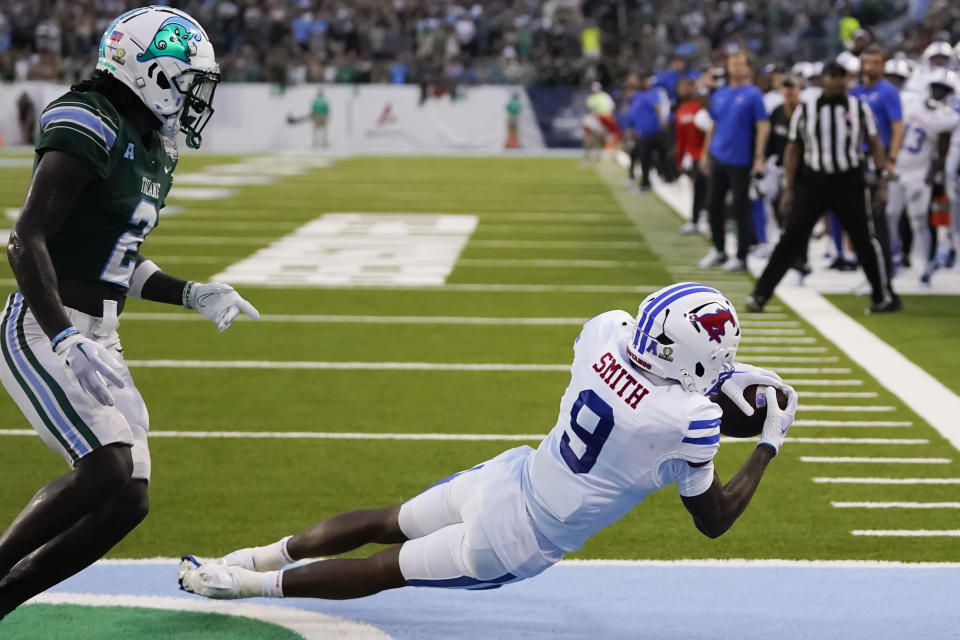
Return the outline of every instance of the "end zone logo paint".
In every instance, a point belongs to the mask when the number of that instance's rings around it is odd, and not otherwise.
[[[691,316],[691,320],[695,326],[699,324],[707,331],[710,341],[721,342],[720,337],[726,335],[725,325],[728,321],[735,330],[737,326],[733,314],[727,309],[721,308],[714,312],[702,315],[696,314]]]

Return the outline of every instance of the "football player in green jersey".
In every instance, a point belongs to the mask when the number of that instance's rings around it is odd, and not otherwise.
[[[95,74],[49,105],[41,114],[34,172],[22,211],[9,240],[8,256],[19,287],[8,299],[0,320],[0,381],[45,442],[66,457],[73,470],[42,487],[0,537],[0,618],[34,595],[54,585],[97,560],[141,522],[147,513],[150,458],[147,442],[148,412],[122,357],[117,320],[127,296],[193,308],[225,330],[241,311],[256,320],[259,313],[227,284],[186,282],[167,274],[140,254],[140,244],[156,225],[179,157],[173,136],[183,131],[188,147],[197,148],[213,110],[211,104],[220,73],[204,30],[187,14],[164,6],[135,9],[118,17],[102,36]]]

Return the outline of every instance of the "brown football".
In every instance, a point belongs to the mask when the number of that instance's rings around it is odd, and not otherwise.
[[[719,393],[709,398],[721,407],[723,414],[720,427],[721,435],[740,438],[756,437],[761,433],[766,414],[766,405],[757,407],[756,396],[759,385],[753,385],[746,388],[744,392],[744,398],[755,408],[754,415],[747,417],[724,393]],[[778,403],[783,410],[787,405],[787,396],[778,388],[777,393]]]

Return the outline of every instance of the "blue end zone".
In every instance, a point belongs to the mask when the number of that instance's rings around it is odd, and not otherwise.
[[[497,638],[674,638],[714,640],[839,638],[872,640],[939,639],[956,637],[960,622],[960,607],[956,606],[958,569],[954,566],[938,567],[736,566],[647,565],[631,566],[599,566],[560,564],[539,576],[492,591],[398,589],[356,601],[282,600],[256,600],[252,601],[321,612],[371,624],[398,639],[425,640],[458,637]],[[176,590],[176,563],[131,565],[105,564],[93,566],[59,586],[54,591],[196,598]]]

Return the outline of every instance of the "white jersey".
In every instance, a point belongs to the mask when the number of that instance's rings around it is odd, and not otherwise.
[[[901,150],[897,157],[896,172],[910,174],[924,173],[929,169],[937,151],[937,142],[941,134],[953,132],[960,124],[960,113],[946,105],[938,105],[931,109],[927,104],[926,99],[917,94],[906,93],[902,95],[904,131],[904,137]]]
[[[688,392],[679,385],[638,371],[626,356],[625,345],[633,331],[634,319],[625,311],[610,311],[587,321],[575,345],[570,384],[562,397],[557,424],[526,462],[521,481],[528,512],[538,535],[564,553],[578,550],[589,537],[621,518],[650,494],[672,482],[677,482],[682,496],[700,495],[712,485],[714,474],[712,461],[719,447],[721,410],[705,396]]]

